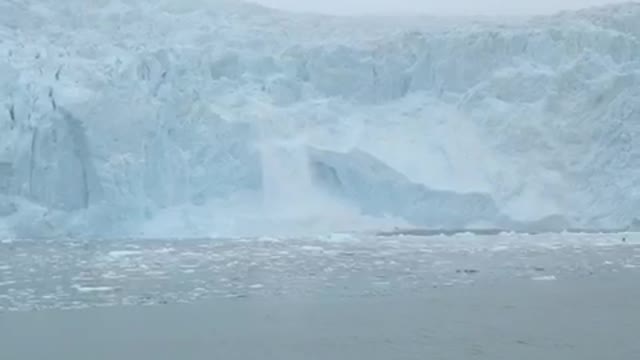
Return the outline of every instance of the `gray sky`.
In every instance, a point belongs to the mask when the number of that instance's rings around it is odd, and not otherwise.
[[[403,13],[419,13],[442,15],[499,15],[512,14],[519,15],[551,13],[559,10],[572,9],[618,2],[623,2],[623,0],[250,0],[267,6],[295,11],[316,12],[328,14],[362,14],[371,13],[380,14]]]

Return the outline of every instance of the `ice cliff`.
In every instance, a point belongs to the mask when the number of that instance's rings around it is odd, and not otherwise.
[[[344,230],[399,224],[436,228],[491,226],[508,228],[537,227],[625,227],[640,215],[640,4],[626,4],[524,19],[349,18],[288,14],[234,1],[2,0],[0,6],[0,235],[24,237],[75,236],[211,236]]]

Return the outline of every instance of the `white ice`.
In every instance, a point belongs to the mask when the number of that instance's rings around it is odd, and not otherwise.
[[[344,232],[400,226],[445,228],[480,227],[559,229],[570,227],[626,227],[636,218],[640,203],[640,146],[636,146],[640,125],[640,5],[631,3],[521,20],[443,19],[424,17],[382,19],[293,15],[235,1],[22,0],[0,2],[0,237],[96,236],[101,237],[220,236],[258,234]]]

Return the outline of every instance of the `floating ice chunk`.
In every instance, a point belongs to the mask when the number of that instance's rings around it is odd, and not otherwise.
[[[324,252],[324,248],[317,246],[306,245],[300,247],[300,250],[312,252]]]
[[[552,275],[548,275],[546,276],[542,276],[532,277],[532,280],[537,281],[553,281],[557,280],[556,276]]]
[[[119,250],[117,251],[110,251],[108,254],[109,257],[116,258],[135,256],[142,254],[142,251],[123,250]]]
[[[508,250],[511,249],[507,246],[503,245],[498,245],[500,246],[496,246],[492,248],[491,247],[491,251],[495,252],[499,252]]]
[[[76,291],[83,293],[104,292],[112,292],[117,290],[117,288],[108,286],[90,286],[78,285],[76,284],[72,286]]]

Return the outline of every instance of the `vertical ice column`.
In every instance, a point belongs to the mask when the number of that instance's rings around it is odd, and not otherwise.
[[[314,205],[312,200],[314,193],[309,165],[309,159],[304,145],[270,143],[262,144],[261,152],[263,187],[263,199],[265,210],[278,217],[295,218],[301,218],[311,215]]]
[[[23,173],[27,181],[27,194],[31,199],[48,206],[66,210],[75,210],[87,208],[100,196],[101,186],[93,165],[88,142],[82,122],[63,109],[58,109],[55,113],[51,114],[48,123],[32,130],[28,161],[23,163],[29,168]]]

